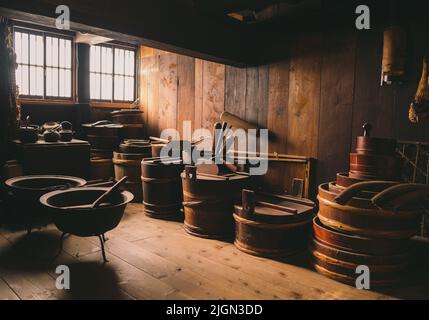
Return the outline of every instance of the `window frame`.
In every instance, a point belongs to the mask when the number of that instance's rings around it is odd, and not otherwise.
[[[75,103],[77,95],[76,91],[77,85],[76,81],[77,77],[76,58],[76,46],[74,34],[70,32],[63,32],[40,26],[30,26],[24,23],[14,23],[13,28],[13,35],[14,47],[15,45],[15,32],[22,32],[32,35],[43,36],[43,47],[44,51],[43,58],[43,79],[44,85],[43,92],[43,96],[33,95],[27,95],[19,94],[18,99],[23,102],[30,102],[34,101],[42,103],[45,102],[62,102]],[[71,96],[69,97],[48,96],[47,93],[46,82],[47,75],[46,75],[48,67],[46,63],[46,37],[54,37],[60,39],[71,40]],[[57,66],[58,70],[67,68]]]
[[[91,73],[101,74],[107,74],[112,76],[112,99],[90,99],[90,103],[94,105],[106,104],[107,103],[114,106],[117,105],[126,105],[132,103],[136,100],[139,95],[138,89],[139,87],[138,76],[139,64],[140,60],[138,47],[127,44],[122,43],[118,41],[110,41],[110,42],[98,44],[93,46],[107,47],[112,49],[112,73],[110,74],[103,72],[93,72],[89,70],[88,78],[90,83],[90,77]],[[128,50],[134,52],[134,73],[133,75],[134,81],[133,100],[115,100],[115,83],[114,79],[115,75],[115,48]],[[101,61],[100,63],[100,69],[101,67]],[[91,60],[91,57],[88,58]]]

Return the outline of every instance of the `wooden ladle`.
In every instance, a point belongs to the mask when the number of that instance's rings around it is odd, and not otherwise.
[[[117,182],[105,192],[91,204],[75,206],[65,207],[62,208],[65,209],[84,209],[88,208],[89,209],[93,209],[99,207],[102,203],[105,200],[112,194],[117,191],[120,186],[127,181],[127,176],[125,176]]]

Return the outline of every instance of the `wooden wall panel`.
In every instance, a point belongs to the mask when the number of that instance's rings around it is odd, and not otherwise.
[[[159,120],[158,116],[159,106],[159,57],[156,55],[150,57],[142,59],[142,64],[147,64],[148,75],[147,90],[147,108],[146,106],[148,120],[147,125],[147,132],[149,136],[155,136],[159,135]]]
[[[225,110],[239,117],[244,119],[246,116],[246,91],[247,73],[247,69],[243,68],[239,68],[230,66],[226,66],[225,71]]]
[[[159,123],[161,131],[167,129],[176,128],[177,122],[178,87],[177,69],[178,55],[170,53],[160,55],[159,60]]]
[[[225,105],[225,65],[207,61],[204,61],[203,66],[203,84],[202,127],[211,130],[215,122],[219,121],[219,115],[224,111]]]
[[[355,58],[356,40],[356,35],[353,31],[347,30],[340,33],[332,32],[325,34],[321,75],[321,95],[318,154],[317,172],[319,181],[328,181],[334,179],[336,172],[341,171],[348,171],[348,166],[350,147],[353,110]]]
[[[203,107],[203,75],[204,71],[203,67],[204,61],[200,59],[195,59],[195,115],[194,120],[195,122],[194,127],[198,129],[202,127]]]
[[[284,61],[272,64],[269,68],[269,86],[268,105],[267,126],[271,134],[272,138],[269,144],[269,151],[272,152],[287,153],[288,137],[287,133],[288,125],[288,111],[289,89],[289,60]],[[285,176],[285,166],[278,163],[271,163],[266,176],[263,181],[268,187],[268,189],[274,192],[282,192],[286,189]]]
[[[177,63],[178,63],[177,70],[178,83],[177,112],[177,128],[180,134],[183,139],[190,139],[193,137],[183,137],[183,121],[191,121],[191,130],[193,130],[194,121],[195,113],[195,59],[187,56],[179,55]]]

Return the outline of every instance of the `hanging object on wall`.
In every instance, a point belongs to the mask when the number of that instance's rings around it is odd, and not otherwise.
[[[429,96],[428,71],[429,55],[429,51],[425,56],[423,60],[423,67],[422,74],[415,97],[410,106],[409,111],[409,120],[414,123],[418,123],[424,120],[429,117]]]
[[[382,70],[381,85],[402,84],[405,72],[406,52],[406,36],[405,32],[403,28],[399,26],[391,26],[386,28],[384,32],[383,53],[382,66]]]

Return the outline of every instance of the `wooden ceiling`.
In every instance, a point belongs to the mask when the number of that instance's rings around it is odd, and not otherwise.
[[[309,27],[320,15],[320,9],[328,2],[333,6],[340,6],[348,1],[338,0],[189,0],[90,0],[62,0],[61,4],[69,6],[71,13],[71,26],[73,30],[85,32],[113,39],[147,46],[204,59],[237,66],[257,65],[261,63],[267,47],[275,41],[287,44],[287,34],[295,31],[289,27],[292,20]],[[0,14],[12,18],[54,27],[55,23],[57,0],[0,0]],[[228,16],[229,13],[237,13],[254,17],[251,24],[241,22]]]

